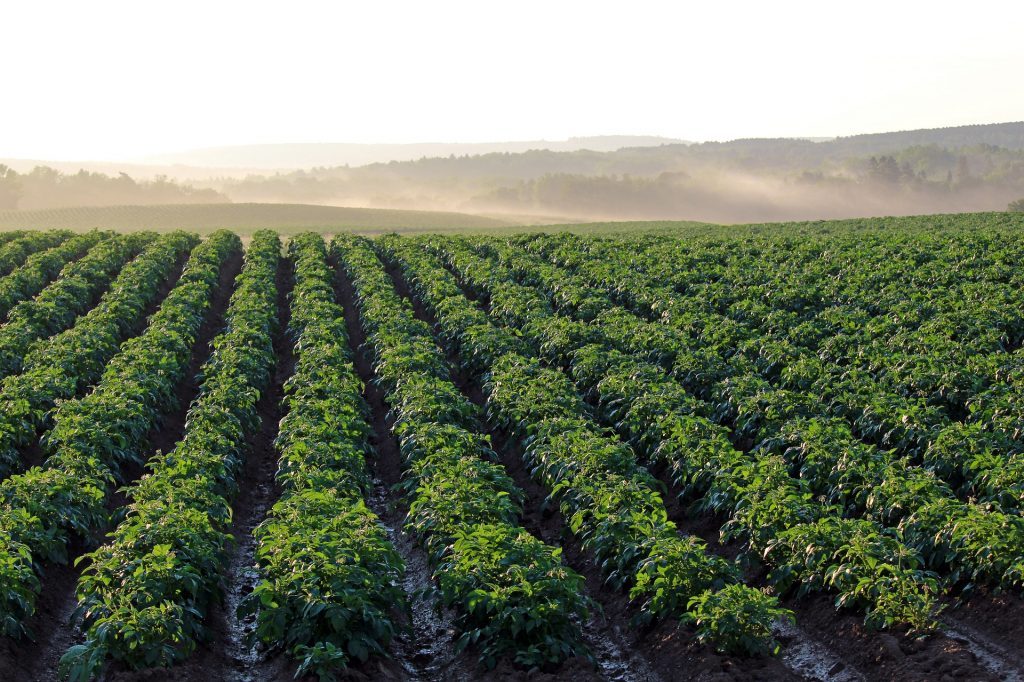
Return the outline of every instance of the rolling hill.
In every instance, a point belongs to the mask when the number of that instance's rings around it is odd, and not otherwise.
[[[460,213],[340,207],[297,204],[276,204],[245,203],[241,204],[205,204],[138,206],[85,207],[24,211],[0,211],[0,230],[57,228],[79,230],[98,228],[126,231],[142,229],[161,231],[186,229],[204,233],[224,227],[245,235],[262,228],[274,228],[285,235],[310,230],[329,233],[347,231],[364,233],[459,230],[472,229],[480,230],[509,227],[511,223],[496,219]]]

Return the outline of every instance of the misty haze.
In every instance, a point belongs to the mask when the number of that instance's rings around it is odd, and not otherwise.
[[[462,145],[290,145],[225,148],[173,155],[176,165],[85,164],[91,171],[63,162],[56,170],[27,161],[8,160],[0,178],[0,209],[39,209],[100,205],[248,202],[459,212],[515,221],[583,222],[601,220],[687,220],[734,223],[1000,210],[1024,196],[1024,122],[844,137],[827,140],[787,139],[749,139],[720,143],[687,143],[662,139],[618,137],[577,139],[555,144],[541,142]],[[320,161],[316,167],[270,172],[256,168],[286,164],[288,158]],[[430,151],[445,155],[403,158]],[[358,165],[370,157],[377,162]]]

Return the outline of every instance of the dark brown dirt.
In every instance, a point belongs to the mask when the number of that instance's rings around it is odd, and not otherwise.
[[[965,645],[964,636],[981,646],[1019,672],[1019,676],[1024,680],[1024,600],[1019,593],[1007,593],[993,594],[982,592],[973,596],[962,605],[952,605],[945,614],[945,621],[949,625],[951,638]]]
[[[997,680],[1001,678],[987,669],[965,645],[941,634],[919,641],[896,633],[869,632],[864,629],[862,615],[834,609],[831,596],[819,594],[796,600],[788,600],[786,606],[795,611],[797,622],[805,631],[813,633],[815,639],[825,644],[843,660],[854,667],[870,680]]]
[[[966,625],[1019,654],[1024,653],[1024,598],[1019,594],[1005,592],[997,595],[981,593],[971,598],[958,608],[952,608],[946,613],[951,621]]]
[[[20,449],[21,472],[35,466],[40,466],[45,460],[48,454],[41,445],[38,439],[42,432],[36,432],[37,438],[26,446]]]
[[[68,648],[79,641],[81,634],[77,626],[70,625],[77,602],[74,592],[79,577],[86,564],[75,566],[70,564],[47,566],[36,612],[26,625],[35,637],[35,642],[14,642],[4,637],[0,651],[0,671],[12,676],[0,676],[2,680],[36,681],[57,679],[58,661]],[[223,318],[234,280],[242,263],[239,251],[223,264],[210,306],[192,351],[188,372],[175,389],[176,405],[161,417],[160,426],[152,430],[147,437],[150,448],[147,458],[157,451],[169,449],[179,440],[184,430],[186,412],[198,389],[196,374],[211,352],[210,343],[223,324]],[[77,557],[91,550],[96,545],[76,539],[68,547],[69,557]],[[122,481],[132,482],[142,475],[143,467],[129,464],[120,472]],[[108,498],[107,509],[112,512],[123,508],[127,499],[119,489]],[[158,300],[162,301],[180,275],[181,268],[163,287]],[[145,319],[158,308],[155,304],[141,319]],[[114,514],[111,527],[115,526],[120,517]],[[38,444],[35,449],[45,456]],[[104,531],[96,535],[103,537]]]

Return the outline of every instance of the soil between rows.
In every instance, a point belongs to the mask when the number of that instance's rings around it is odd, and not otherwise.
[[[17,642],[3,637],[0,652],[0,669],[5,675],[2,679],[14,682],[57,680],[59,659],[68,648],[80,640],[80,629],[70,623],[77,603],[74,591],[85,564],[74,566],[74,559],[95,547],[76,538],[68,547],[69,564],[46,566],[36,612],[26,624],[35,637],[35,642]],[[185,414],[197,390],[196,373],[210,353],[210,343],[220,327],[233,282],[241,264],[241,254],[237,253],[222,265],[210,307],[194,344],[186,378],[175,388],[176,404],[173,410],[161,416],[161,424],[147,436],[150,447],[149,454],[172,447],[183,431]],[[185,262],[183,258],[173,275],[162,284],[156,299],[139,319],[141,323],[154,313],[180,277]],[[107,507],[112,513],[127,503],[124,494],[117,490],[108,498]],[[142,475],[142,467],[130,466],[121,471],[122,479],[128,484]],[[44,462],[46,453],[37,443],[33,448],[40,458],[36,465]],[[111,528],[119,521],[116,515],[112,520]],[[108,528],[96,535],[101,539]]]

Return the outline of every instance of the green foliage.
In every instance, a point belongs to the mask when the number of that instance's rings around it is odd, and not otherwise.
[[[4,318],[15,305],[38,294],[47,284],[59,274],[65,265],[80,258],[91,248],[102,240],[111,237],[110,233],[94,231],[75,237],[44,250],[31,254],[22,265],[0,280],[0,318]]]
[[[459,608],[460,647],[473,646],[485,668],[493,668],[501,656],[527,667],[557,663],[573,656],[589,656],[579,628],[591,604],[581,593],[583,578],[562,564],[560,553],[516,526],[522,495],[479,433],[478,411],[454,386],[442,350],[435,344],[430,326],[415,318],[408,303],[399,297],[385,268],[366,241],[340,237],[333,244],[340,265],[354,285],[361,319],[373,348],[378,381],[386,392],[407,473],[400,487],[410,505],[406,525],[426,546],[443,602]]]
[[[744,585],[733,584],[716,591],[707,591],[691,599],[689,605],[692,612],[691,618],[699,641],[712,643],[721,651],[749,655],[778,653],[780,646],[772,637],[772,625],[779,620],[793,620],[792,612],[779,606],[776,598]]]
[[[728,584],[738,582],[740,577],[737,567],[723,558],[707,555],[705,542],[693,537],[669,538],[655,546],[647,557],[640,562],[635,583],[630,592],[630,597],[635,600],[644,600],[641,605],[641,622],[648,622],[654,618],[670,616],[686,612],[690,607],[690,600],[710,589],[721,589]]]
[[[261,391],[268,384],[273,363],[272,335],[276,324],[276,278],[281,247],[276,233],[259,233],[251,244],[226,313],[225,331],[214,339],[212,354],[203,367],[200,394],[189,410],[184,437],[171,452],[158,455],[149,464],[151,473],[126,490],[131,501],[126,517],[111,534],[109,542],[88,555],[89,563],[78,585],[79,610],[86,636],[85,643],[68,654],[64,662],[69,669],[98,659],[98,651],[133,668],[169,665],[188,656],[204,633],[203,618],[210,604],[219,597],[219,577],[229,540],[230,502],[236,488],[234,478],[243,460],[246,434],[259,426],[255,407]],[[238,240],[232,235],[221,247],[228,249]]]
[[[839,592],[838,602],[856,604],[867,612],[869,625],[934,628],[938,587],[933,574],[921,568],[926,560],[938,567],[924,533],[903,534],[912,528],[900,522],[919,503],[922,490],[941,499],[953,494],[926,472],[919,474],[898,458],[878,453],[856,439],[870,437],[897,444],[909,453],[920,452],[935,431],[926,422],[940,413],[925,405],[909,420],[878,419],[878,410],[866,422],[849,412],[852,426],[836,430],[842,419],[821,419],[831,430],[809,430],[799,421],[822,407],[821,403],[773,385],[771,381],[796,378],[783,370],[805,357],[802,350],[787,340],[777,348],[758,343],[746,315],[786,326],[793,320],[752,304],[736,309],[736,320],[713,314],[714,326],[699,316],[708,315],[634,265],[616,272],[618,254],[600,242],[567,237],[521,240],[539,251],[563,240],[572,246],[556,253],[572,266],[564,271],[494,240],[479,242],[479,251],[495,260],[482,259],[462,242],[434,239],[427,243],[476,298],[493,301],[511,282],[540,288],[570,316],[591,321],[588,329],[568,324],[543,304],[521,309],[508,322],[530,337],[549,361],[569,368],[580,387],[597,402],[598,416],[667,470],[685,496],[703,496],[700,507],[730,515],[722,535],[747,541],[753,554],[769,559],[782,590],[797,582],[804,589],[832,589]],[[488,381],[492,398],[507,404],[506,414],[495,413],[509,429],[533,432],[549,415],[574,409],[557,401],[570,394],[557,374],[541,375],[520,360],[498,359]],[[809,536],[795,531],[839,518],[845,509],[820,503],[815,494],[871,517],[859,532],[887,540],[855,546],[856,536],[828,550],[845,557],[843,580],[825,578],[833,554],[823,553],[821,562],[802,563]],[[665,269],[680,250],[675,243],[647,239],[640,246],[657,253],[657,259],[642,262],[665,281],[679,272]],[[1012,561],[998,570],[964,547],[958,560],[1010,585],[1013,579]],[[412,247],[394,246],[422,282],[439,269]],[[759,448],[748,456],[734,448],[731,438],[760,440]],[[607,291],[606,313],[593,314],[594,286]],[[702,358],[688,350],[694,335],[706,335],[707,352]],[[515,393],[511,387],[531,381],[546,391]],[[772,542],[792,529],[788,554]],[[1012,530],[1003,557],[1014,557],[1017,532]],[[661,323],[645,321],[638,313],[648,306]],[[794,305],[806,305],[807,296],[793,290]],[[431,303],[437,311],[457,308],[455,303]],[[891,535],[879,534],[884,524],[901,526]],[[436,284],[419,289],[455,295]],[[573,301],[588,300],[587,311],[574,310]],[[985,530],[986,542],[996,542],[994,528]],[[639,356],[664,364],[661,368],[636,360]],[[635,314],[616,307],[614,299],[623,301]],[[874,435],[857,423],[880,426]],[[686,392],[662,370],[672,370]],[[570,460],[575,467],[589,459],[584,455]],[[543,461],[535,473],[544,474],[551,466]],[[508,316],[503,307],[494,313],[502,322]]]
[[[281,422],[276,444],[281,456],[277,478],[284,492],[254,534],[258,542],[256,558],[261,581],[243,603],[239,615],[256,614],[256,637],[268,645],[282,647],[299,662],[299,672],[330,680],[352,660],[364,662],[371,656],[386,655],[386,647],[397,629],[395,615],[406,609],[406,596],[401,586],[402,563],[383,526],[360,498],[371,487],[365,461],[370,429],[365,417],[367,409],[361,397],[362,387],[348,354],[348,340],[341,308],[335,302],[323,239],[310,233],[294,239],[288,247],[296,268],[289,331],[294,343],[296,370],[285,386],[287,414]]]
[[[637,607],[637,625],[676,619],[710,645],[738,654],[775,653],[772,624],[791,617],[776,597],[822,592],[864,616],[865,626],[924,634],[934,630],[945,599],[1024,585],[1024,441],[1020,237],[990,222],[934,235],[908,231],[821,237],[811,226],[769,237],[605,240],[562,235],[496,239],[337,239],[331,254],[353,289],[378,385],[385,395],[405,474],[396,488],[409,512],[404,525],[426,549],[440,601],[455,609],[459,640],[489,668],[505,657],[522,668],[549,667],[586,652],[579,629],[592,607],[582,578],[564,565],[560,552],[517,526],[525,498],[483,433],[484,426],[508,433],[523,465],[611,588],[627,591]],[[28,348],[0,386],[0,441],[16,468],[19,448],[44,429],[45,465],[0,482],[0,612],[4,634],[22,637],[48,563],[67,561],[72,540],[90,541],[109,520],[108,501],[126,463],[138,462],[148,433],[173,401],[222,261],[239,243],[225,233],[194,249],[181,279],[141,336],[126,340],[175,258],[194,244],[194,237],[120,239],[95,233],[40,249],[0,283],[17,301],[0,333],[0,349]],[[278,436],[280,499],[256,532],[259,584],[240,612],[255,617],[257,639],[296,658],[301,671],[328,679],[387,651],[408,601],[401,587],[402,562],[364,498],[372,486],[366,462],[371,431],[324,242],[305,234],[288,246],[296,268],[289,334],[297,357]],[[152,473],[130,487],[127,517],[86,561],[79,589],[86,640],[65,657],[65,673],[82,680],[96,674],[109,657],[133,668],[173,664],[189,654],[204,634],[203,617],[216,598],[246,435],[259,426],[254,407],[270,376],[279,241],[271,234],[255,239],[181,444],[149,462]],[[681,513],[715,514],[722,540],[743,546],[736,562],[716,556],[702,540],[680,534],[664,495],[678,494]],[[741,584],[747,561],[765,566],[771,594]],[[98,296],[133,251],[138,253],[93,311],[74,320]],[[62,317],[61,297],[82,297],[81,312]],[[424,314],[395,287],[403,277]]]
[[[684,496],[701,498],[698,507],[729,515],[722,537],[745,540],[759,557],[771,559],[779,585],[839,591],[838,603],[856,603],[867,612],[869,625],[934,628],[938,588],[933,571],[941,571],[956,589],[970,590],[977,582],[1006,587],[1017,583],[1024,536],[1014,515],[956,496],[975,492],[1015,508],[1020,481],[1015,459],[998,456],[997,449],[1014,450],[1017,426],[994,432],[981,424],[959,435],[948,429],[948,410],[962,410],[973,393],[1013,365],[966,353],[958,342],[950,343],[942,318],[960,334],[973,334],[994,354],[1020,344],[1019,324],[989,300],[1013,301],[1005,259],[1019,244],[991,233],[951,235],[939,243],[918,243],[908,236],[872,238],[881,260],[869,276],[859,269],[842,281],[830,277],[841,267],[859,268],[863,259],[877,259],[862,242],[832,239],[798,246],[782,237],[683,244],[671,240],[638,238],[624,259],[621,242],[561,237],[524,238],[513,242],[436,240],[428,242],[484,301],[511,284],[539,288],[559,309],[534,306],[531,322],[523,328],[551,362],[568,366],[579,386],[597,403],[599,416],[639,448],[654,463],[665,466]],[[908,270],[930,293],[939,280],[952,291],[966,286],[972,309],[942,292],[943,303],[902,303],[903,279]],[[838,532],[832,523],[848,514],[864,517],[865,525],[813,561],[803,562],[812,534]],[[995,406],[1007,398],[1006,391],[992,395],[992,417],[1015,419],[1013,410]],[[872,289],[883,276],[895,282],[888,299]],[[838,556],[844,568],[842,581],[823,577]],[[983,262],[973,271],[950,262],[978,257]],[[604,311],[594,314],[596,290],[605,293]],[[934,355],[901,351],[922,344]],[[843,252],[843,259],[821,255],[827,248]],[[837,298],[860,306],[828,307]],[[587,311],[575,310],[573,302],[586,299]],[[748,442],[749,456],[732,445]],[[962,481],[957,491],[941,478]],[[880,300],[894,313],[879,315]],[[900,330],[894,319],[917,331]],[[923,455],[931,469],[916,464]],[[921,317],[934,310],[935,322]],[[967,370],[949,369],[967,361]]]
[[[437,566],[436,574],[442,599],[446,605],[462,606],[462,633],[457,643],[459,648],[478,643],[481,661],[491,669],[501,657],[507,655],[516,663],[527,668],[557,663],[574,656],[590,657],[573,618],[586,618],[593,605],[583,593],[584,578],[561,564],[561,550],[547,546],[522,529],[506,524],[472,526],[455,532],[453,545]]]
[[[97,297],[106,290],[128,261],[139,254],[155,236],[146,232],[134,235],[104,240],[92,248],[82,259],[69,263],[62,268],[56,280],[39,293],[34,299],[21,301],[8,314],[7,322],[0,330],[0,373],[5,377],[28,369],[28,355],[34,341],[54,335],[67,329],[96,302]]]
[[[631,589],[633,598],[642,601],[641,620],[672,617],[688,618],[689,600],[708,586],[738,580],[739,571],[721,559],[708,555],[702,543],[680,537],[668,514],[654,478],[640,466],[633,451],[595,423],[571,381],[562,372],[544,367],[536,360],[488,346],[496,336],[472,331],[475,327],[494,325],[489,320],[448,313],[469,304],[451,275],[431,256],[396,239],[385,240],[385,250],[415,284],[437,316],[442,335],[457,343],[462,354],[477,361],[488,358],[485,387],[489,420],[522,438],[524,460],[534,477],[546,486],[572,531],[592,554],[610,586]],[[474,296],[491,302],[491,314],[526,336],[547,357],[572,352],[575,344],[594,338],[566,324],[552,331],[544,321],[552,315],[552,307],[522,286],[509,286],[496,263],[476,257],[462,245],[446,242],[437,250]],[[770,649],[770,632],[764,631],[764,647]],[[485,347],[471,348],[476,341]]]
[[[107,498],[118,478],[121,462],[137,457],[136,451],[163,407],[173,400],[173,388],[187,365],[191,343],[182,335],[190,328],[196,335],[225,246],[238,238],[226,234],[196,249],[196,256],[143,335],[127,342],[113,359],[117,340],[130,332],[144,307],[152,303],[175,264],[197,240],[181,232],[156,241],[125,267],[101,302],[70,329],[36,346],[26,361],[27,373],[10,377],[0,386],[0,397],[10,408],[4,414],[2,437],[12,452],[31,437],[45,418],[54,424],[43,442],[51,454],[42,465],[0,482],[0,524],[9,540],[0,550],[3,583],[12,590],[0,604],[0,611],[9,634],[23,634],[23,622],[32,614],[40,584],[34,573],[41,570],[44,562],[66,562],[66,548],[73,537],[89,540],[108,522]],[[61,402],[48,412],[59,399],[72,397],[79,384],[102,374],[100,384],[85,398]],[[107,255],[126,260],[130,242]],[[14,399],[15,391],[27,391],[24,398]],[[194,279],[205,278],[205,286],[196,286]],[[95,250],[114,240],[103,241]]]

